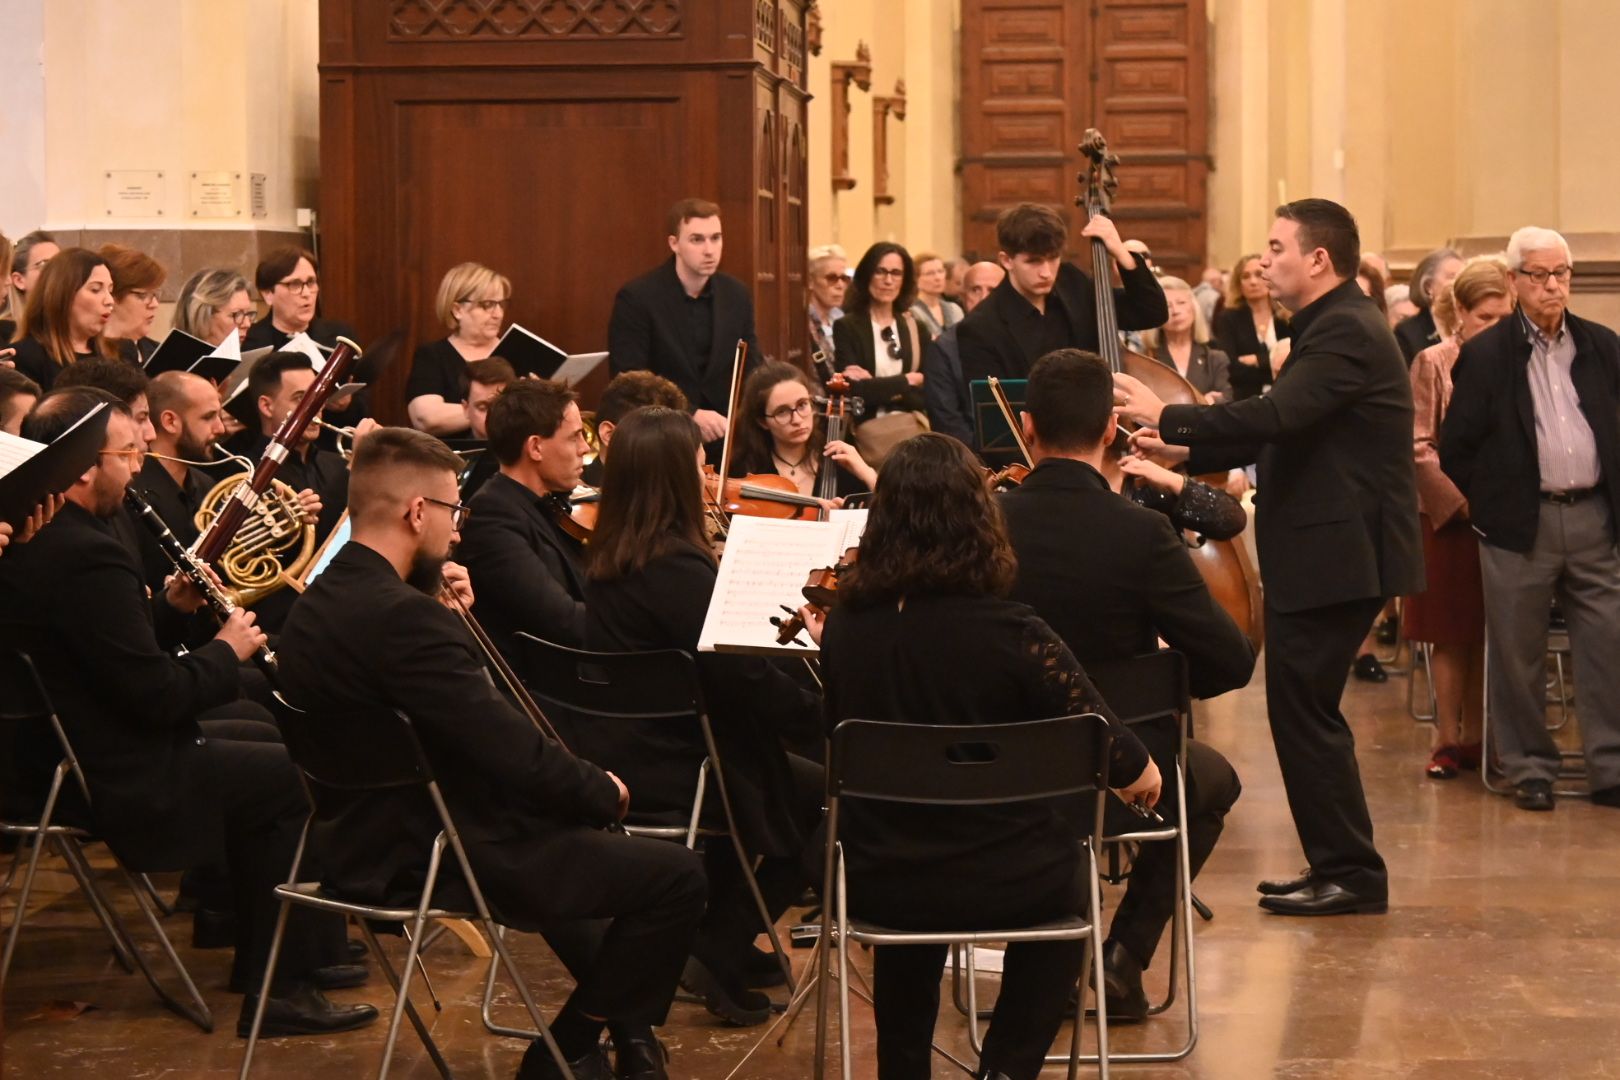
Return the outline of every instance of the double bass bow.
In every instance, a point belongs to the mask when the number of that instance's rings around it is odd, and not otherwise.
[[[1099,352],[1113,373],[1127,373],[1149,386],[1165,403],[1208,405],[1207,399],[1172,366],[1123,347],[1111,283],[1113,259],[1102,239],[1092,238],[1093,284],[1098,323]],[[1241,543],[1195,536],[1184,531],[1183,536],[1193,560],[1214,598],[1244,632],[1258,651],[1263,641],[1263,617],[1258,574]],[[1086,194],[1074,200],[1092,216],[1110,214],[1118,181],[1114,170],[1119,161],[1097,129],[1088,129],[1078,150],[1089,160],[1088,169],[1076,178],[1086,187]]]

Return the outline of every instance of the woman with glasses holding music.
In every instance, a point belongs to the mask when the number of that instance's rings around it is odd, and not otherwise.
[[[737,428],[731,475],[736,476],[776,473],[793,481],[801,494],[814,495],[820,471],[831,463],[837,466],[835,493],[839,497],[874,489],[877,474],[851,443],[842,439],[828,439],[825,426],[817,421],[826,400],[807,375],[791,364],[773,361],[761,365],[745,380],[739,412],[745,419]]]
[[[436,298],[436,313],[450,332],[446,338],[417,348],[405,392],[410,423],[416,428],[441,437],[467,437],[469,430],[464,404],[468,393],[467,365],[492,356],[500,337],[511,298],[510,279],[481,264],[469,262],[452,267],[442,279]]]
[[[836,350],[835,368],[853,382],[852,392],[865,402],[865,416],[869,419],[885,411],[900,410],[919,412],[924,411],[922,358],[932,337],[909,310],[916,296],[916,269],[906,248],[891,242],[879,242],[868,249],[857,265],[848,292],[844,315],[832,327]]]
[[[237,334],[239,347],[243,347],[256,314],[256,308],[246,278],[232,269],[211,268],[199,271],[183,284],[177,298],[172,327],[216,347],[232,333]]]
[[[124,245],[106,244],[97,251],[107,265],[112,277],[113,311],[100,338],[100,347],[103,355],[110,359],[122,359],[142,366],[160,344],[149,335],[159,307],[159,290],[167,276],[164,267],[149,255]]]

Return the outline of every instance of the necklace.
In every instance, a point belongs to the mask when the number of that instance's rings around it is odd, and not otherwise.
[[[776,453],[773,448],[772,454],[773,458],[782,465],[786,467],[792,472],[797,472],[802,469],[809,471],[805,466],[810,456],[808,449],[798,462],[791,462]]]

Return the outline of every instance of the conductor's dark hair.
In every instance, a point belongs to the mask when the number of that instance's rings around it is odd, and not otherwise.
[[[1113,382],[1107,363],[1097,354],[1076,349],[1061,349],[1041,356],[1030,370],[1026,392],[1025,409],[1033,419],[1039,439],[1044,446],[1059,451],[1087,451],[1097,446],[1105,434],[1113,406]]]
[[[840,602],[862,607],[894,601],[904,596],[921,594],[1006,595],[1016,576],[1016,562],[1000,507],[990,493],[982,467],[963,444],[949,436],[930,432],[909,439],[896,448],[882,466],[862,540],[860,560],[840,577]]]
[[[556,433],[570,404],[578,400],[578,395],[561,383],[549,380],[519,379],[508,386],[489,406],[486,425],[490,449],[502,465],[512,465],[522,457],[526,442],[532,436],[549,438]]]
[[[64,389],[54,389],[41,400],[24,420],[21,429],[22,437],[43,443],[53,442],[92,411],[98,405],[105,404],[112,410],[127,416],[132,415],[128,406],[113,395],[96,387],[78,386]]]
[[[1274,216],[1297,224],[1299,245],[1302,253],[1308,254],[1319,248],[1325,250],[1336,275],[1344,279],[1353,278],[1358,270],[1361,252],[1358,227],[1352,214],[1342,205],[1327,199],[1309,198],[1286,203],[1278,207]]]
[[[1051,206],[1031,203],[1023,203],[1001,212],[996,223],[997,242],[1001,251],[1010,256],[1023,254],[1039,258],[1047,258],[1061,255],[1067,242],[1068,228],[1061,214]]]
[[[606,464],[598,522],[587,550],[587,575],[594,580],[614,580],[638,572],[655,559],[685,546],[712,560],[705,536],[703,498],[696,457],[703,440],[695,422],[687,412],[656,405],[631,410],[616,427]]]
[[[137,397],[147,393],[150,379],[143,369],[125,360],[94,357],[79,361],[63,369],[53,384],[53,388],[92,387],[108,392],[127,406]]]

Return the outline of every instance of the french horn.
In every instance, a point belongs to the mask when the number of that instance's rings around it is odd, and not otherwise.
[[[282,480],[272,480],[270,489],[253,504],[247,518],[218,561],[218,569],[239,606],[249,606],[302,575],[316,550],[316,523],[305,516],[296,491]],[[249,474],[241,473],[220,481],[205,496],[194,518],[199,531],[205,536],[211,523],[239,486],[248,483]]]

